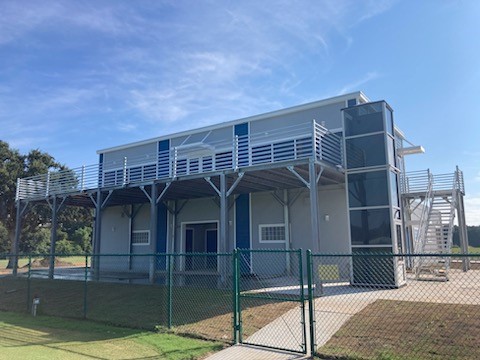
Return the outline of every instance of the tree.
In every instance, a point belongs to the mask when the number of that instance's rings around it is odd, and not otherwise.
[[[16,209],[15,199],[17,178],[22,178],[68,169],[60,164],[50,155],[37,149],[31,151],[25,155],[20,154],[18,150],[10,148],[9,144],[0,140],[0,222],[6,230],[8,239],[8,246],[2,247],[2,233],[0,228],[0,251],[12,251],[15,239]],[[44,253],[49,251],[48,241],[50,232],[51,211],[48,205],[38,203],[29,207],[23,219],[22,240],[19,246],[20,251]],[[58,241],[68,241],[78,229],[91,225],[92,213],[90,209],[67,207],[59,214],[58,221],[59,226]],[[64,237],[61,232],[62,228],[66,232]]]

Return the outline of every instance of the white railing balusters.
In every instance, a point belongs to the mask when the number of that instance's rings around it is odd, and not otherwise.
[[[99,164],[83,166],[77,168],[48,173],[17,180],[16,200],[25,199],[37,199],[59,193],[81,192],[101,187],[124,186],[135,183],[149,181],[156,179],[175,178],[182,175],[193,174],[229,169],[236,170],[240,167],[252,166],[280,161],[304,159],[313,156],[320,160],[336,165],[343,164],[343,153],[341,137],[331,133],[325,127],[313,121],[242,136],[237,135],[232,139],[227,140],[213,141],[198,149],[194,147],[173,147],[167,150],[158,151],[152,154],[145,154],[135,157],[123,157],[123,161],[104,161]]]

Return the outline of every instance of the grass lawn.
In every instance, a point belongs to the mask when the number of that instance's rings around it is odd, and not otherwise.
[[[469,246],[468,250],[469,254],[475,254],[480,255],[480,247],[477,247]],[[460,254],[461,252],[461,248],[458,246],[453,246],[452,249],[452,253],[455,254]],[[476,260],[478,259],[476,258],[472,260]],[[478,258],[479,261],[480,259],[480,258]]]
[[[29,293],[27,279],[23,277],[2,277],[0,281],[0,310],[26,313],[27,309],[27,297],[30,293],[30,303],[34,295],[38,296],[41,302],[38,309],[38,314],[74,318],[84,318],[84,302],[86,298],[86,319],[118,326],[151,330],[160,327],[168,327],[168,289],[162,285],[147,285],[98,282],[87,282],[85,299],[85,283],[81,281],[31,279]],[[227,342],[232,342],[232,291],[229,289],[177,286],[172,291],[172,332],[194,335],[202,338]],[[265,300],[248,301],[242,301],[242,314],[244,321],[244,337],[249,336],[293,307],[298,306],[297,302],[273,302]]]
[[[392,360],[403,359],[407,360],[420,359],[480,359],[480,337],[478,336],[480,328],[480,306],[472,305],[428,303],[404,301],[377,300],[349,319],[333,337],[322,347],[317,350],[319,357],[329,359],[373,359]]]
[[[43,316],[34,317],[24,314],[5,312],[0,312],[0,357],[6,359],[46,359],[50,360],[59,359],[169,359],[173,360],[202,358],[207,354],[221,349],[222,345],[218,343],[182,337],[173,334],[157,333],[104,325],[88,321],[65,319]]]

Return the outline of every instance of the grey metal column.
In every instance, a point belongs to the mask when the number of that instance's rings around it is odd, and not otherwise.
[[[93,250],[94,255],[100,254],[101,233],[102,223],[101,225],[102,215],[102,192],[98,189],[97,194],[95,213],[94,245]],[[93,262],[93,271],[94,269],[95,280],[99,280],[100,264],[100,256],[93,256],[92,260]]]
[[[54,274],[55,262],[55,256],[57,236],[57,222],[58,224],[57,217],[58,213],[57,198],[56,196],[53,197],[52,206],[52,210],[51,233],[50,254],[49,275],[49,279],[53,279]]]
[[[464,205],[463,196],[461,192],[457,191],[457,209],[458,217],[459,237],[461,249],[461,254],[468,254],[468,235],[466,223],[465,218],[465,212]],[[470,268],[470,257],[463,257],[462,260],[463,267],[463,271],[467,272]]]
[[[311,223],[311,227],[312,245],[313,243],[312,250],[314,254],[319,252],[319,223],[318,198],[318,192],[316,179],[317,175],[315,162],[310,160],[309,165],[309,179],[310,201]]]
[[[21,233],[22,213],[21,208],[21,202],[19,199],[16,203],[16,216],[15,237],[14,242],[12,248],[13,257],[12,262],[12,273],[15,277],[17,275],[18,265],[18,255],[19,245]]]
[[[227,194],[227,190],[226,175],[221,173],[220,178],[220,247],[219,252],[223,253],[227,251],[228,231],[228,213]]]
[[[226,176],[223,172],[220,176],[220,246],[218,250],[221,253],[225,253],[227,248],[228,234],[228,214],[227,191],[227,185]],[[219,257],[220,267],[221,281],[225,282],[227,274],[226,257]]]
[[[150,245],[151,253],[156,253],[156,248],[158,224],[157,225],[158,219],[158,208],[157,203],[158,189],[156,184],[152,184],[150,195]],[[156,262],[155,256],[150,257],[149,274],[149,279],[150,283],[155,283],[155,268]]]

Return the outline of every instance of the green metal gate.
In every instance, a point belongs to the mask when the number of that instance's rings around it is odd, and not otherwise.
[[[306,341],[305,300],[301,250],[252,250],[236,249],[233,258],[234,280],[234,342],[301,353],[307,353]]]

